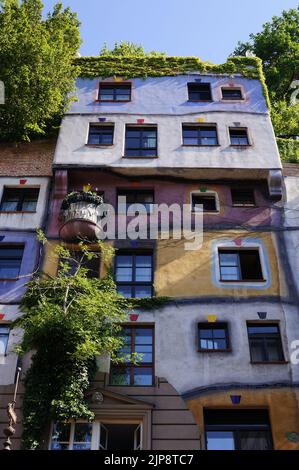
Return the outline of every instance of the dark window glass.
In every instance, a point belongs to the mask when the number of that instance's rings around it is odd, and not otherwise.
[[[229,133],[230,133],[230,137],[231,145],[241,146],[244,145],[244,146],[249,145],[248,134],[246,129],[240,129],[230,128]]]
[[[24,245],[12,245],[10,246],[6,245],[4,246],[0,246],[0,278],[5,279],[13,279],[18,277],[19,275],[23,254],[24,249]]]
[[[259,253],[259,250],[219,250],[219,256],[221,280],[224,281],[256,281],[263,280],[263,277]]]
[[[124,344],[120,352],[120,354],[124,361],[121,364],[113,366],[111,370],[110,381],[111,385],[128,385],[151,386],[153,385],[154,350],[153,348],[154,336],[154,328],[150,326],[142,327],[128,327],[130,326],[124,328]],[[135,353],[137,354],[137,366],[130,361],[131,355]]]
[[[218,145],[217,130],[216,126],[203,126],[195,125],[197,126],[189,125],[183,125],[183,145],[205,145],[209,146]]]
[[[115,280],[117,287],[117,291],[126,297],[136,298],[151,297],[153,289],[153,277],[152,254],[150,253],[138,254],[129,252],[127,253],[115,255]]]
[[[252,362],[277,362],[284,361],[284,358],[280,333],[278,324],[266,324],[258,323],[256,324],[248,324],[247,326],[248,330],[249,342],[251,358]]]
[[[189,101],[210,101],[212,100],[211,91],[211,87],[209,83],[188,83],[188,97]]]
[[[216,197],[213,195],[193,194],[192,195],[192,211],[196,211],[197,210],[196,205],[202,205],[203,207],[203,212],[213,212],[217,211],[216,201]]]
[[[269,418],[267,410],[204,410],[204,417],[206,435],[207,450],[270,450],[273,448]]]
[[[255,202],[254,191],[253,189],[249,189],[243,188],[245,189],[237,188],[233,188],[231,189],[232,201],[233,205],[242,207],[243,206],[255,206]]]
[[[88,144],[107,145],[112,145],[113,143],[114,126],[99,125],[91,124],[89,128],[89,131]]]
[[[227,324],[223,323],[217,323],[213,324],[209,323],[198,323],[198,343],[199,350],[215,351],[219,350],[220,351],[229,349],[229,345],[228,328]]]
[[[83,256],[82,267],[87,268],[87,277],[91,279],[92,278],[99,278],[100,261],[99,257],[88,259],[87,256]],[[81,262],[82,252],[76,251],[71,253],[71,258],[67,259],[61,259],[61,262],[66,263],[70,268],[67,275],[74,275],[78,267],[78,263]]]
[[[17,212],[28,211],[32,212],[36,211],[36,209],[39,193],[39,188],[13,188],[5,187],[3,193],[0,209],[2,211],[19,211]]]
[[[126,130],[125,149],[125,156],[134,157],[134,156],[141,157],[146,157],[157,156],[157,127],[143,127],[127,126]]]
[[[4,325],[0,325],[0,357],[2,354],[2,356],[6,354],[9,336],[9,332],[10,330],[8,326]]]
[[[222,88],[222,99],[225,100],[243,100],[241,89],[237,88]]]
[[[99,93],[99,100],[104,101],[130,101],[131,99],[131,85],[129,84],[108,84],[102,83],[100,84]]]
[[[76,423],[71,425],[70,423],[56,423],[53,427],[51,443],[51,450],[91,450],[92,423]],[[73,429],[73,434],[72,436],[71,429]]]
[[[118,200],[118,212],[123,213],[128,212],[129,216],[131,212],[129,209],[131,205],[136,204],[141,204],[145,207],[146,212],[151,213],[153,208],[154,198],[154,192],[149,190],[121,190],[117,192],[119,198],[126,198],[126,202],[122,202],[121,200]],[[132,215],[136,214],[132,210]]]

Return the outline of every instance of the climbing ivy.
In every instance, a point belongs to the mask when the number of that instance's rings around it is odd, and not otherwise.
[[[202,61],[196,57],[178,57],[166,56],[162,54],[158,55],[138,56],[129,56],[109,54],[91,57],[82,57],[74,59],[74,64],[78,66],[80,78],[92,78],[99,77],[103,78],[114,77],[120,77],[124,79],[166,76],[172,76],[194,72],[219,75],[226,74],[232,76],[238,74],[250,79],[258,79],[261,81],[265,96],[269,107],[269,100],[262,67],[262,61],[256,57],[229,57],[226,63],[220,65],[216,65]]]
[[[280,153],[281,159],[284,162],[295,163],[299,163],[299,140],[289,139],[277,138],[277,142]]]

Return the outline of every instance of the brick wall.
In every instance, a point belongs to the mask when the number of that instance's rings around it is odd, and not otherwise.
[[[50,139],[48,140],[40,140],[27,143],[21,143],[17,144],[11,143],[0,143],[0,176],[52,176],[52,164],[56,143],[56,139]]]

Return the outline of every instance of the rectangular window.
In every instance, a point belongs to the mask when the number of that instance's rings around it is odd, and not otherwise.
[[[126,198],[126,202],[122,203],[122,202],[118,200],[118,213],[127,213],[133,215],[136,213],[129,210],[130,206],[134,204],[142,204],[144,207],[147,213],[151,213],[153,211],[154,197],[154,192],[150,190],[118,190],[118,198]]]
[[[248,146],[249,144],[248,134],[247,129],[243,129],[231,128],[229,130],[231,145],[234,146]]]
[[[5,187],[3,193],[1,203],[0,210],[6,212],[35,212],[37,204],[39,193],[39,188],[17,188]]]
[[[225,100],[229,100],[236,101],[243,100],[242,92],[240,88],[229,88],[223,87],[222,90],[222,99]]]
[[[0,356],[2,356],[6,354],[7,350],[10,329],[9,328],[7,325],[0,325]]]
[[[56,423],[53,427],[51,443],[51,450],[91,450],[92,427],[92,423]]]
[[[131,100],[131,84],[113,83],[100,83],[99,92],[99,96],[98,101],[114,102],[125,102]]]
[[[201,145],[209,146],[213,146],[218,145],[217,129],[216,126],[191,125],[183,124],[183,145],[190,146],[203,146]]]
[[[111,385],[140,386],[152,386],[154,379],[154,328],[150,326],[135,327],[129,326],[124,328],[124,345],[120,352],[125,362],[112,367],[110,378]],[[137,353],[137,365],[133,364],[130,360],[132,354]]]
[[[211,101],[212,99],[211,91],[211,87],[210,83],[188,83],[188,97],[189,101]]]
[[[229,348],[229,344],[228,325],[225,323],[214,323],[216,324],[208,323],[198,323],[198,345],[199,351],[207,351],[205,352],[214,351],[227,351]]]
[[[254,189],[246,188],[232,188],[231,191],[232,200],[233,206],[240,207],[248,207],[248,206],[252,207],[256,205],[255,202]]]
[[[230,250],[226,250],[220,249],[219,253],[220,273],[221,281],[263,281],[262,267],[261,266],[259,251],[258,249]]]
[[[90,124],[89,130],[88,143],[90,145],[113,145],[114,126],[112,125],[106,125]]]
[[[204,410],[204,417],[206,437],[206,442],[207,450],[272,450],[273,447],[269,417],[267,410],[244,410],[240,409],[236,410],[218,410]]]
[[[117,287],[117,291],[124,296],[128,298],[140,298],[151,297],[153,294],[153,256],[150,252],[138,253],[125,252],[122,254],[117,254],[115,258],[115,280]]]
[[[148,127],[130,126],[126,126],[125,151],[125,156],[130,157],[150,157],[157,156],[157,127]]]
[[[278,324],[248,323],[247,325],[251,358],[251,361],[256,363],[263,362],[284,362],[284,356],[283,352],[280,332]]]
[[[21,264],[23,255],[24,247],[23,245],[2,245],[0,248],[0,279],[14,279],[18,277],[20,272]]]
[[[100,263],[100,259],[101,258],[97,257],[90,259],[83,255],[82,267],[88,270],[87,273],[87,278],[91,279],[94,278],[99,278]],[[77,270],[82,257],[82,252],[78,250],[71,253],[71,259],[61,259],[60,262],[68,264],[69,269],[67,275],[71,276],[75,274],[76,270]]]
[[[202,205],[203,212],[217,212],[216,196],[215,195],[207,194],[198,194],[194,193],[191,195],[192,201],[192,211],[195,212],[200,209],[195,206],[199,205]]]

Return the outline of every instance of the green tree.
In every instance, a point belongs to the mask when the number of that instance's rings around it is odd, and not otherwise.
[[[293,134],[299,134],[299,104],[290,106],[290,99],[293,91],[291,87],[294,80],[299,79],[299,6],[297,8],[282,12],[281,16],[274,16],[271,22],[264,23],[262,31],[256,34],[250,34],[250,42],[239,42],[233,54],[234,55],[246,55],[247,50],[251,52],[262,59],[264,72],[272,106],[272,117],[275,130],[277,135],[286,133]]]
[[[166,56],[165,52],[151,51],[147,53],[142,45],[136,44],[132,42],[126,41],[122,41],[118,42],[115,42],[113,49],[109,49],[107,43],[104,43],[104,45],[100,51],[100,56],[105,56],[110,55],[114,56],[137,57],[147,57],[145,56],[157,57]]]
[[[19,4],[18,0],[0,0],[0,78],[5,84],[5,104],[0,106],[0,141],[12,141],[29,140],[34,137],[43,135],[59,125],[61,117],[70,102],[77,72],[73,64],[73,60],[80,45],[79,22],[76,15],[69,8],[63,9],[62,3],[58,2],[44,20],[43,16],[43,4],[41,0],[22,0]]]
[[[90,421],[95,417],[89,409],[84,396],[95,371],[95,357],[104,354],[110,354],[113,361],[119,360],[118,353],[122,340],[120,323],[125,320],[128,306],[127,300],[116,292],[114,282],[109,275],[103,279],[88,278],[88,270],[84,266],[84,260],[101,256],[101,262],[106,263],[113,253],[113,249],[107,249],[103,242],[99,242],[100,254],[91,252],[87,244],[80,243],[80,258],[62,246],[55,248],[55,255],[60,261],[60,270],[55,278],[43,275],[39,275],[28,284],[28,289],[22,301],[23,316],[14,323],[12,327],[21,327],[24,331],[23,341],[18,348],[20,355],[34,351],[30,367],[25,378],[25,393],[23,403],[23,447],[27,449],[35,449],[42,446],[44,433],[51,421],[65,422],[71,419],[83,419]],[[44,243],[48,243],[41,233],[40,240]],[[70,270],[75,266],[75,272]]]

